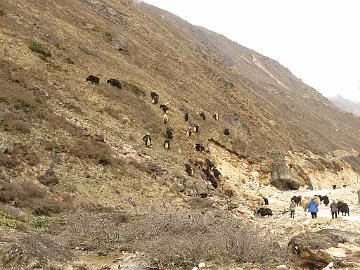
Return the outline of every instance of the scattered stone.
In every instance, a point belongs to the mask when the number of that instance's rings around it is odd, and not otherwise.
[[[110,253],[109,252],[104,250],[100,250],[99,252],[98,250],[98,255],[101,256],[106,256]]]
[[[48,169],[45,174],[39,177],[38,178],[39,182],[47,186],[51,186],[55,185],[59,183],[59,181],[53,169]]]
[[[0,142],[0,154],[11,154],[12,150],[12,146],[9,144],[5,142]]]
[[[59,164],[61,164],[61,159],[59,155],[54,151],[53,151],[51,155],[51,157],[54,163]]]
[[[94,136],[93,134],[93,139],[98,142],[105,143],[105,139],[104,135],[100,134],[95,134]]]
[[[206,266],[204,262],[200,262],[202,263],[199,263],[198,267],[201,268],[205,268],[205,266]]]
[[[330,270],[334,269],[334,264],[335,263],[331,262],[324,268],[322,269],[325,270]]]
[[[196,195],[202,198],[206,198],[208,196],[207,191],[203,188],[199,186],[196,188]]]
[[[131,259],[127,261],[123,262],[122,262],[118,265],[118,269],[121,270],[144,270],[149,269],[147,264],[143,261],[135,258],[136,259]]]

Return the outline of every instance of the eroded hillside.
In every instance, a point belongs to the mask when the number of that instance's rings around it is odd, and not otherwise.
[[[128,1],[65,0],[37,1],[4,0],[0,4],[0,168],[2,212],[5,225],[16,228],[21,225],[25,232],[38,228],[27,218],[50,217],[81,209],[90,212],[128,211],[132,213],[143,213],[171,207],[203,212],[230,211],[235,206],[245,206],[237,215],[248,218],[262,202],[260,187],[272,184],[280,189],[296,189],[300,186],[318,188],[331,186],[335,176],[338,184],[356,184],[355,178],[359,174],[357,150],[360,144],[359,134],[360,122],[358,118],[337,108],[313,89],[303,83],[277,62],[205,29],[191,25],[175,16],[143,3],[139,5]],[[214,189],[204,178],[205,158],[213,161],[222,174],[218,188]],[[163,148],[166,127],[174,128],[174,137],[169,151]],[[170,104],[169,123],[165,125],[162,120],[163,113],[158,105],[166,102]],[[200,131],[187,139],[186,132],[188,125],[200,124]],[[151,133],[153,146],[147,149],[141,139],[146,132]],[[110,78],[117,78],[124,84],[122,90],[105,83]],[[90,73],[100,77],[100,85],[92,84],[85,80]],[[150,91],[160,94],[160,104],[151,104]],[[185,163],[193,165],[194,175],[190,177],[185,172]],[[196,152],[193,146],[196,142],[205,145],[205,152]],[[184,121],[184,110],[190,113],[189,123]],[[221,118],[217,122],[211,117],[217,111]],[[205,112],[207,119],[202,120],[198,112]],[[224,127],[230,130],[230,136],[223,135]],[[26,212],[14,214],[13,208]],[[68,254],[64,251],[64,259],[69,259]],[[16,216],[17,222],[9,223]]]

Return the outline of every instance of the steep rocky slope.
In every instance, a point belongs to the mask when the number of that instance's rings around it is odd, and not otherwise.
[[[277,62],[231,41],[220,35],[190,24],[173,15],[143,3],[139,5],[129,1],[102,0],[50,1],[45,4],[34,0],[25,1],[16,0],[0,2],[0,176],[3,225],[32,227],[49,225],[38,221],[38,217],[60,215],[80,208],[90,212],[128,211],[132,213],[140,213],[172,207],[204,212],[225,211],[241,205],[238,216],[247,218],[262,203],[260,188],[271,184],[283,190],[305,187],[327,188],[335,183],[356,185],[359,171],[359,159],[358,155],[360,122],[358,118],[337,108],[313,89],[303,83]],[[215,189],[205,181],[203,171],[206,158],[214,161],[222,174],[219,187]],[[168,102],[171,108],[169,125],[163,124],[159,104],[153,106],[149,94],[152,90],[160,94],[160,103]],[[174,129],[174,139],[169,150],[162,149],[167,125]],[[108,78],[117,78],[123,82],[124,88],[120,90],[105,83]],[[187,139],[186,132],[189,125],[200,124],[200,132]],[[152,135],[153,148],[146,148],[141,138],[147,131]],[[100,85],[93,85],[85,80],[90,73],[101,78]],[[189,177],[183,168],[186,163],[193,164],[194,176]],[[192,146],[196,143],[204,143],[206,151],[202,153],[196,152]],[[189,123],[183,120],[183,111],[190,111]],[[217,122],[210,116],[216,111],[221,115]],[[207,120],[203,121],[197,113],[206,112]],[[230,136],[224,136],[223,128],[230,128]],[[37,222],[28,224],[29,215]],[[8,221],[16,215],[18,221]],[[21,212],[15,215],[13,207]],[[64,251],[64,259],[69,255]]]

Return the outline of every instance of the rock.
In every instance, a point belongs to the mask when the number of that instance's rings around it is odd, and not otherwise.
[[[12,152],[12,146],[9,144],[5,142],[0,142],[0,154],[11,154]]]
[[[342,260],[346,260],[346,258],[339,258],[331,255],[326,249],[332,248],[344,243],[353,243],[360,244],[360,234],[332,229],[326,229],[315,232],[308,232],[302,233],[292,238],[288,244],[287,252],[288,254],[288,258],[297,265],[303,267],[308,267],[312,269],[322,269],[332,262]]]
[[[51,157],[54,163],[59,164],[61,164],[61,159],[59,155],[54,151],[53,151],[51,155]]]
[[[202,262],[198,264],[198,267],[201,268],[205,268],[205,266],[206,266],[204,262]]]
[[[325,270],[329,270],[334,269],[334,264],[335,263],[331,262],[324,268],[322,269]]]
[[[203,188],[199,186],[196,188],[196,195],[202,198],[206,198],[208,196],[207,191]]]
[[[52,186],[58,184],[59,181],[55,173],[52,169],[48,169],[45,174],[39,177],[38,178],[39,182],[43,184],[44,185],[48,186]]]
[[[294,179],[294,176],[289,168],[288,168],[283,160],[279,160],[281,161],[276,161],[274,165],[273,166],[272,174],[271,175],[271,184],[281,190],[296,190],[300,188],[300,184]]]
[[[275,268],[277,269],[287,269],[287,266],[285,265],[280,265]]]
[[[127,261],[123,262],[122,262],[118,265],[118,269],[121,270],[144,270],[148,269],[148,265],[143,261],[135,258],[136,259],[131,259]]]

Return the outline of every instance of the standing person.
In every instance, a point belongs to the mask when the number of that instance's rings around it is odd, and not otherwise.
[[[332,219],[337,218],[338,212],[338,206],[335,200],[334,199],[330,205],[330,207],[332,218]]]
[[[293,218],[294,218],[295,211],[296,207],[296,202],[295,204],[294,200],[291,200],[290,206],[289,207],[290,213],[290,217]]]
[[[317,218],[318,207],[317,203],[313,200],[311,200],[308,207],[308,210],[311,214],[312,218]]]

